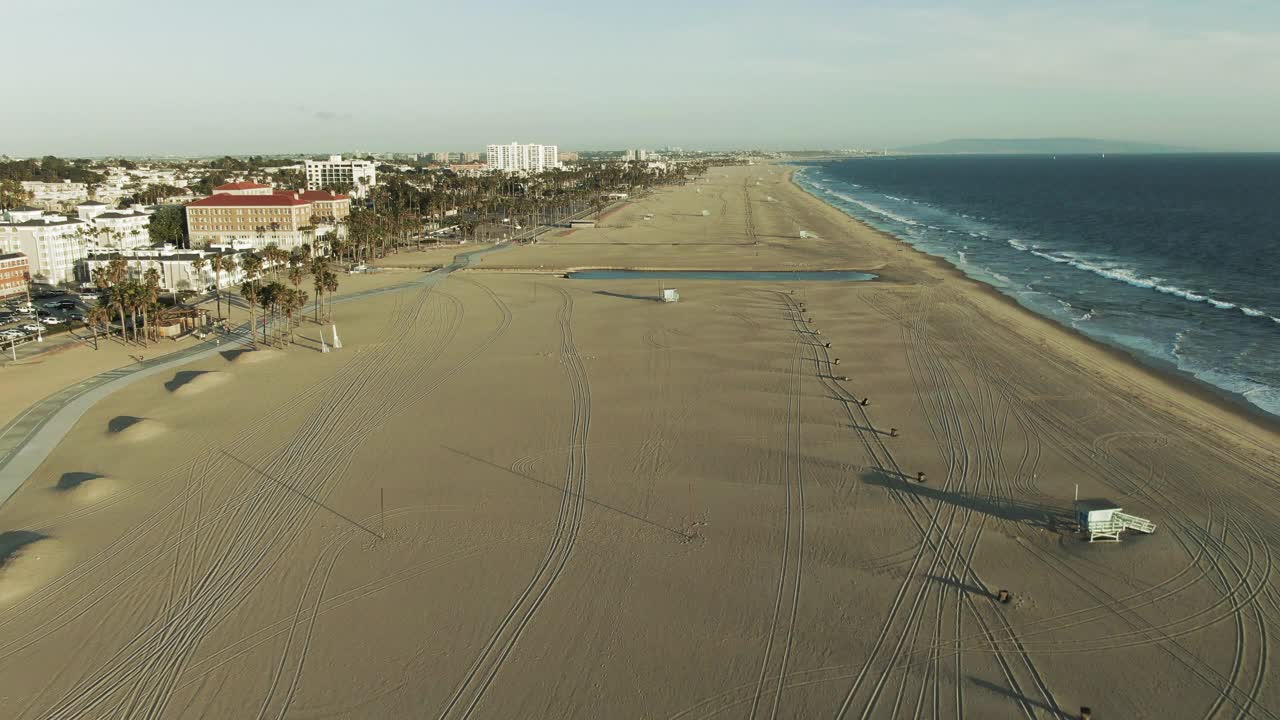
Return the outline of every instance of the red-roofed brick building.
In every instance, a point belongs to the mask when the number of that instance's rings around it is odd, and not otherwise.
[[[213,188],[213,194],[224,194],[242,196],[272,195],[275,191],[272,186],[260,184],[248,181],[229,183]]]
[[[28,291],[28,285],[30,281],[29,266],[27,256],[22,253],[5,253],[0,255],[0,299],[16,296],[25,296]]]
[[[251,246],[257,251],[273,244],[288,251],[305,243],[315,244],[340,227],[350,213],[350,197],[323,191],[276,191],[268,193],[241,194],[215,191],[214,195],[189,203],[186,207],[189,233],[193,247],[198,248],[218,244]]]

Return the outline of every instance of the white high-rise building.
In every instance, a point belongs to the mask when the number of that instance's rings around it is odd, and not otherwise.
[[[75,282],[75,268],[86,256],[88,222],[59,215],[45,213],[37,208],[24,207],[3,212],[0,216],[0,253],[22,252],[28,258],[30,274],[35,281],[53,284]]]
[[[488,145],[486,155],[487,169],[508,172],[529,172],[536,173],[560,167],[557,145],[520,144],[513,141],[510,145]]]
[[[345,159],[340,155],[333,155],[326,161],[305,160],[305,170],[307,190],[319,190],[328,189],[336,185],[343,191],[350,187],[350,195],[361,198],[365,197],[370,189],[376,185],[376,172],[375,163],[363,160]]]

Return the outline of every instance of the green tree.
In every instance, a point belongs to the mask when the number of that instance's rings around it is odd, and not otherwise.
[[[0,180],[0,209],[10,209],[26,205],[31,199],[31,193],[25,190],[18,179],[5,178]]]
[[[187,235],[186,215],[184,209],[179,206],[162,206],[152,215],[148,229],[151,242],[155,245],[170,244],[181,247],[185,246],[185,239]]]

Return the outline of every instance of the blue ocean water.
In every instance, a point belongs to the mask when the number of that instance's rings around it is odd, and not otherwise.
[[[1206,383],[1238,395],[1271,414],[1280,415],[1280,155],[1232,155],[1112,156],[892,157],[818,162],[799,168],[796,181],[815,196],[925,252],[945,259],[969,276],[989,284],[1030,309],[1099,340],[1172,365]]]

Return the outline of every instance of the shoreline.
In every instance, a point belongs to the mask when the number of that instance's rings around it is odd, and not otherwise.
[[[1203,381],[1172,365],[1102,341],[1028,308],[993,286],[969,276],[945,258],[928,253],[889,233],[879,230],[817,196],[795,180],[795,174],[801,165],[789,164],[785,169],[787,181],[804,196],[856,224],[866,232],[910,253],[968,289],[1018,312],[1047,331],[1080,343],[1156,383],[1227,413],[1265,433],[1280,436],[1280,416],[1274,415],[1248,401],[1241,395]],[[894,280],[892,274],[882,272],[881,280]]]

